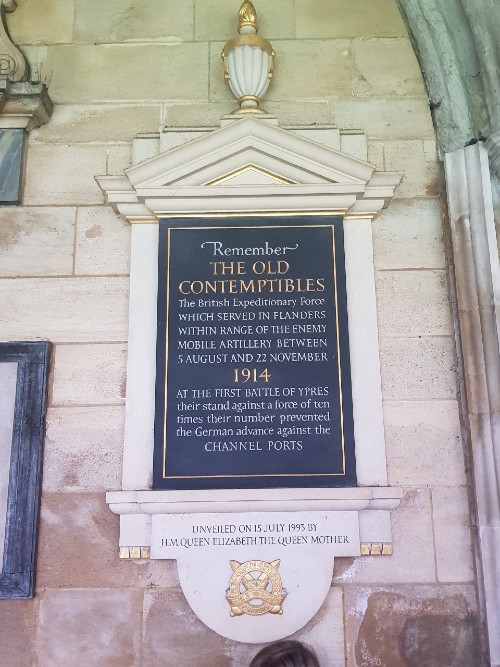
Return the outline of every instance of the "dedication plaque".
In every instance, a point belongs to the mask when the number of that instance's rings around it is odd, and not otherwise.
[[[299,217],[180,219],[160,219],[154,489],[182,489],[356,486],[342,223],[342,217],[309,216]]]

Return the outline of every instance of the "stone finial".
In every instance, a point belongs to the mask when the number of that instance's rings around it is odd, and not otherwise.
[[[260,100],[266,92],[272,80],[274,59],[275,53],[269,41],[257,36],[257,14],[254,6],[250,0],[244,0],[238,14],[238,36],[226,42],[221,55],[224,63],[225,74],[224,78],[231,91],[238,101],[239,108],[232,112],[236,114],[253,113],[257,114],[267,113],[259,107]]]
[[[26,80],[28,75],[28,65],[24,56],[11,40],[7,29],[5,15],[14,11],[17,7],[16,0],[0,0],[0,83],[9,80],[13,82],[17,82]]]
[[[240,8],[238,15],[238,34],[252,33],[254,34],[258,32],[257,22],[257,14],[253,3],[249,0],[244,0]]]

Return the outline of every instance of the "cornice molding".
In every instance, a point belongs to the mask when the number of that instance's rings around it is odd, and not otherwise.
[[[287,214],[303,212],[335,212],[353,217],[374,218],[390,201],[402,177],[399,172],[376,172],[372,165],[256,118],[246,117],[131,167],[119,176],[97,176],[97,181],[112,208],[130,223],[151,221],[163,216],[257,214]],[[264,173],[271,174],[271,178],[263,179]]]
[[[24,129],[28,132],[48,122],[52,114],[53,106],[45,84],[38,82],[21,82],[15,83],[8,81],[0,82],[0,129]]]

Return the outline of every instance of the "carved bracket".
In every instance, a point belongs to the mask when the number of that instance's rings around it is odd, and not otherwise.
[[[18,82],[4,81],[0,80],[0,129],[23,129],[28,132],[48,121],[52,115],[53,105],[45,84],[38,82]]]
[[[29,80],[29,64],[23,54],[10,38],[6,23],[6,13],[12,13],[17,7],[16,0],[0,0],[0,129],[23,129],[27,132],[47,122],[51,116],[53,106],[44,83]]]
[[[23,54],[12,41],[9,35],[6,24],[6,14],[15,11],[17,5],[15,0],[0,0],[0,14],[1,18],[0,25],[0,82],[8,80],[16,82],[27,80],[29,73],[29,66]]]

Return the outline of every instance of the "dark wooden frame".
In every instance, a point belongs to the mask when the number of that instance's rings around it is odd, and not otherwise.
[[[33,598],[37,531],[41,484],[42,456],[50,349],[49,342],[14,342],[12,343],[0,343],[0,362],[17,362],[18,364],[12,446],[8,493],[3,565],[0,577],[0,599]]]

